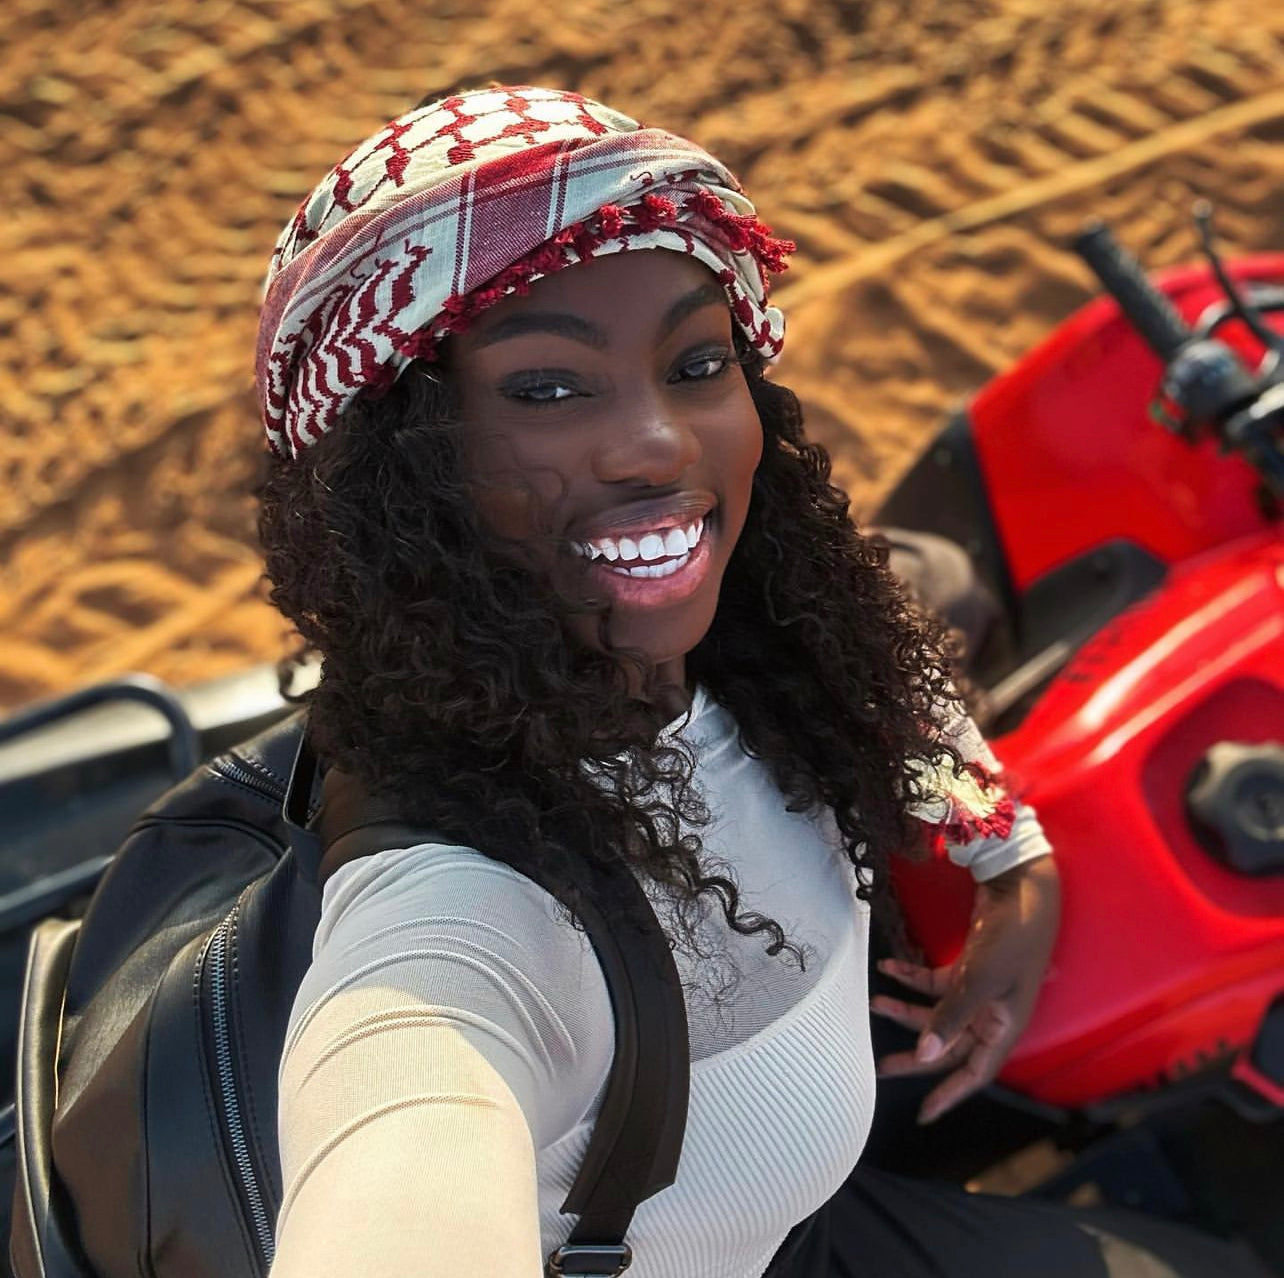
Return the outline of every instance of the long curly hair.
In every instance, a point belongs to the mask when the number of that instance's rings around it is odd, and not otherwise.
[[[699,898],[716,901],[735,932],[766,935],[768,953],[804,954],[772,918],[741,908],[735,876],[703,847],[699,830],[710,818],[693,777],[695,761],[679,737],[658,732],[668,715],[630,693],[620,660],[647,670],[644,655],[591,651],[567,642],[566,602],[483,527],[470,496],[451,386],[441,367],[415,363],[385,392],[360,396],[340,424],[298,461],[272,459],[260,492],[260,531],[273,600],[302,637],[299,654],[320,653],[322,679],[306,697],[311,735],[321,755],[379,792],[396,796],[407,816],[481,852],[501,848],[511,864],[530,865],[574,895],[572,849],[584,856],[621,857],[669,891],[673,944],[694,943]],[[847,496],[831,483],[828,452],[804,436],[801,408],[793,392],[767,379],[762,358],[742,351],[741,364],[762,425],[764,446],[744,529],[726,570],[713,625],[687,660],[688,673],[734,716],[744,750],[765,763],[791,810],[831,809],[862,898],[882,900],[889,855],[915,846],[917,824],[908,813],[920,785],[914,761],[936,762],[953,751],[931,730],[942,703],[954,699],[942,630],[910,605],[886,566],[886,550],[852,526]]]

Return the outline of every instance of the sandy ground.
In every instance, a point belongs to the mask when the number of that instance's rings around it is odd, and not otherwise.
[[[567,0],[557,24],[529,0],[294,0],[188,0],[111,4],[96,0],[6,0],[0,22],[0,255],[0,707],[136,668],[182,683],[281,654],[284,626],[263,600],[248,498],[262,448],[249,387],[257,289],[271,244],[301,195],[357,139],[431,90],[493,78],[570,86],[700,140],[736,167],[768,221],[800,243],[796,265],[778,294],[791,319],[790,345],[779,374],[803,395],[815,433],[830,445],[860,511],[872,509],[952,406],[1013,360],[1091,293],[1086,271],[1063,245],[1086,214],[1101,213],[1155,266],[1191,257],[1195,239],[1185,214],[1193,191],[1215,196],[1227,245],[1238,250],[1284,246],[1284,6],[1255,0],[738,0]]]

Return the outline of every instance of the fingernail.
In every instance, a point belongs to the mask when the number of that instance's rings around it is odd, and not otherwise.
[[[921,1038],[917,1046],[916,1055],[919,1060],[926,1062],[934,1061],[941,1056],[944,1050],[943,1040],[936,1033],[928,1033]]]

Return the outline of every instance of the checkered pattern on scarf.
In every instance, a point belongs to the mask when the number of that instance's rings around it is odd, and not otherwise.
[[[772,238],[729,170],[700,148],[573,93],[526,87],[473,91],[403,114],[361,144],[330,172],[302,205],[277,242],[266,282],[256,358],[257,383],[264,423],[273,450],[295,457],[333,427],[360,389],[388,384],[416,357],[431,359],[441,338],[464,330],[482,310],[555,270],[594,257],[625,250],[666,249],[689,254],[709,267],[724,286],[733,316],[754,347],[773,359],[783,344],[783,317],[767,300],[768,273],[781,270],[793,244]]]

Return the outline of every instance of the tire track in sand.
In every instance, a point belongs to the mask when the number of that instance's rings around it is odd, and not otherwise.
[[[959,234],[966,233],[1112,181],[1179,152],[1189,150],[1221,135],[1246,130],[1253,126],[1284,119],[1284,89],[1275,89],[1172,125],[1110,153],[1090,157],[1040,179],[1030,180],[1021,186],[928,219],[884,241],[854,248],[844,257],[826,262],[826,270],[813,272],[807,279],[778,288],[774,297],[782,308],[797,309],[816,299],[842,291],[858,281],[887,272],[915,252]]]
[[[777,295],[790,311],[791,336],[780,374],[804,396],[812,430],[833,448],[838,476],[867,508],[936,426],[944,409],[1008,363],[1090,293],[1088,275],[1059,245],[1087,210],[1099,211],[1156,267],[1191,256],[1194,239],[1175,210],[1194,188],[1216,195],[1228,251],[1277,246],[1284,221],[1284,134],[1270,96],[1284,90],[1284,10],[1248,0],[1139,0],[1104,9],[1097,0],[906,0],[862,7],[845,0],[712,0],[695,8],[669,0],[578,0],[558,25],[522,0],[438,0],[431,25],[394,0],[168,0],[149,7],[82,6],[75,0],[13,0],[0,90],[0,159],[11,178],[0,233],[9,266],[0,296],[0,705],[138,665],[180,682],[280,654],[283,624],[263,600],[246,494],[261,450],[247,381],[257,283],[273,237],[317,175],[373,124],[448,82],[531,79],[566,84],[709,143],[737,168],[768,220],[801,242],[796,268]]]

